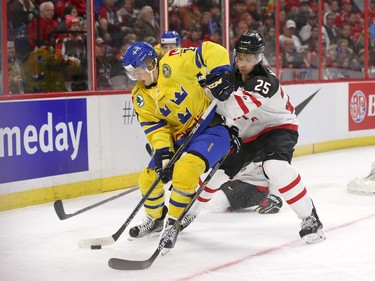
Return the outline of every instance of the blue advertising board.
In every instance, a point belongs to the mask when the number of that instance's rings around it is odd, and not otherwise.
[[[74,173],[88,170],[87,104],[84,98],[76,99],[48,100],[31,101],[7,102],[0,102],[0,183],[4,183],[44,177]]]

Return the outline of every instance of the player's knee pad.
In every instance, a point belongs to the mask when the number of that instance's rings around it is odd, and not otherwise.
[[[298,174],[293,168],[287,161],[279,160],[268,160],[263,163],[263,169],[265,173],[266,176],[277,186],[282,186],[287,183],[292,179],[298,176]]]
[[[163,185],[161,181],[155,188],[148,198],[144,204],[145,210],[148,215],[154,218],[158,218],[161,217],[165,199],[164,194]],[[143,195],[149,190],[153,183],[157,180],[158,176],[156,172],[152,168],[147,167],[144,171],[142,171],[139,177],[139,182],[140,190]]]
[[[186,191],[190,191],[190,194],[194,192],[198,184],[199,180],[199,176],[203,174],[205,170],[206,166],[204,161],[199,157],[191,153],[187,153],[181,157],[175,164],[173,173],[172,184],[175,188]]]
[[[143,194],[147,193],[147,192],[153,183],[157,180],[158,176],[158,175],[154,170],[149,167],[146,167],[140,174],[138,181],[141,193]],[[163,184],[161,181],[154,190],[159,190],[155,193],[159,193],[163,186]]]

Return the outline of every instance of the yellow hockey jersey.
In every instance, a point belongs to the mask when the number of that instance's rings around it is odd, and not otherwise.
[[[205,42],[198,48],[183,48],[172,50],[165,54],[159,62],[158,68],[159,74],[157,84],[147,89],[143,82],[139,81],[132,91],[132,97],[135,110],[139,121],[146,135],[148,141],[155,150],[168,147],[173,151],[173,143],[187,134],[207,108],[210,102],[203,89],[198,82],[198,76],[205,76],[209,73],[215,74],[226,71],[230,71],[230,61],[228,52],[225,48],[215,43],[209,42]]]

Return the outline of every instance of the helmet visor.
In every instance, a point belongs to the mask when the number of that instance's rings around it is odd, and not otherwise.
[[[253,64],[258,64],[263,58],[263,53],[248,54],[240,53],[236,53],[234,57],[234,63],[236,64],[240,63]]]
[[[126,74],[131,80],[136,81],[142,80],[142,78],[147,72],[148,74],[150,73],[154,70],[155,70],[157,63],[156,59],[154,60],[147,59],[144,63],[142,63],[139,67],[135,68],[131,65],[127,65],[123,64],[124,69]]]

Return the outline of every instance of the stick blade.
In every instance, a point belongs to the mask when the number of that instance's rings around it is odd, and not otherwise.
[[[65,213],[63,204],[61,200],[58,200],[54,202],[54,208],[57,215],[60,220],[64,220],[69,217]]]
[[[108,266],[113,269],[118,270],[143,270],[148,269],[151,265],[153,261],[154,260],[136,261],[128,260],[115,258],[111,258],[108,262]]]

